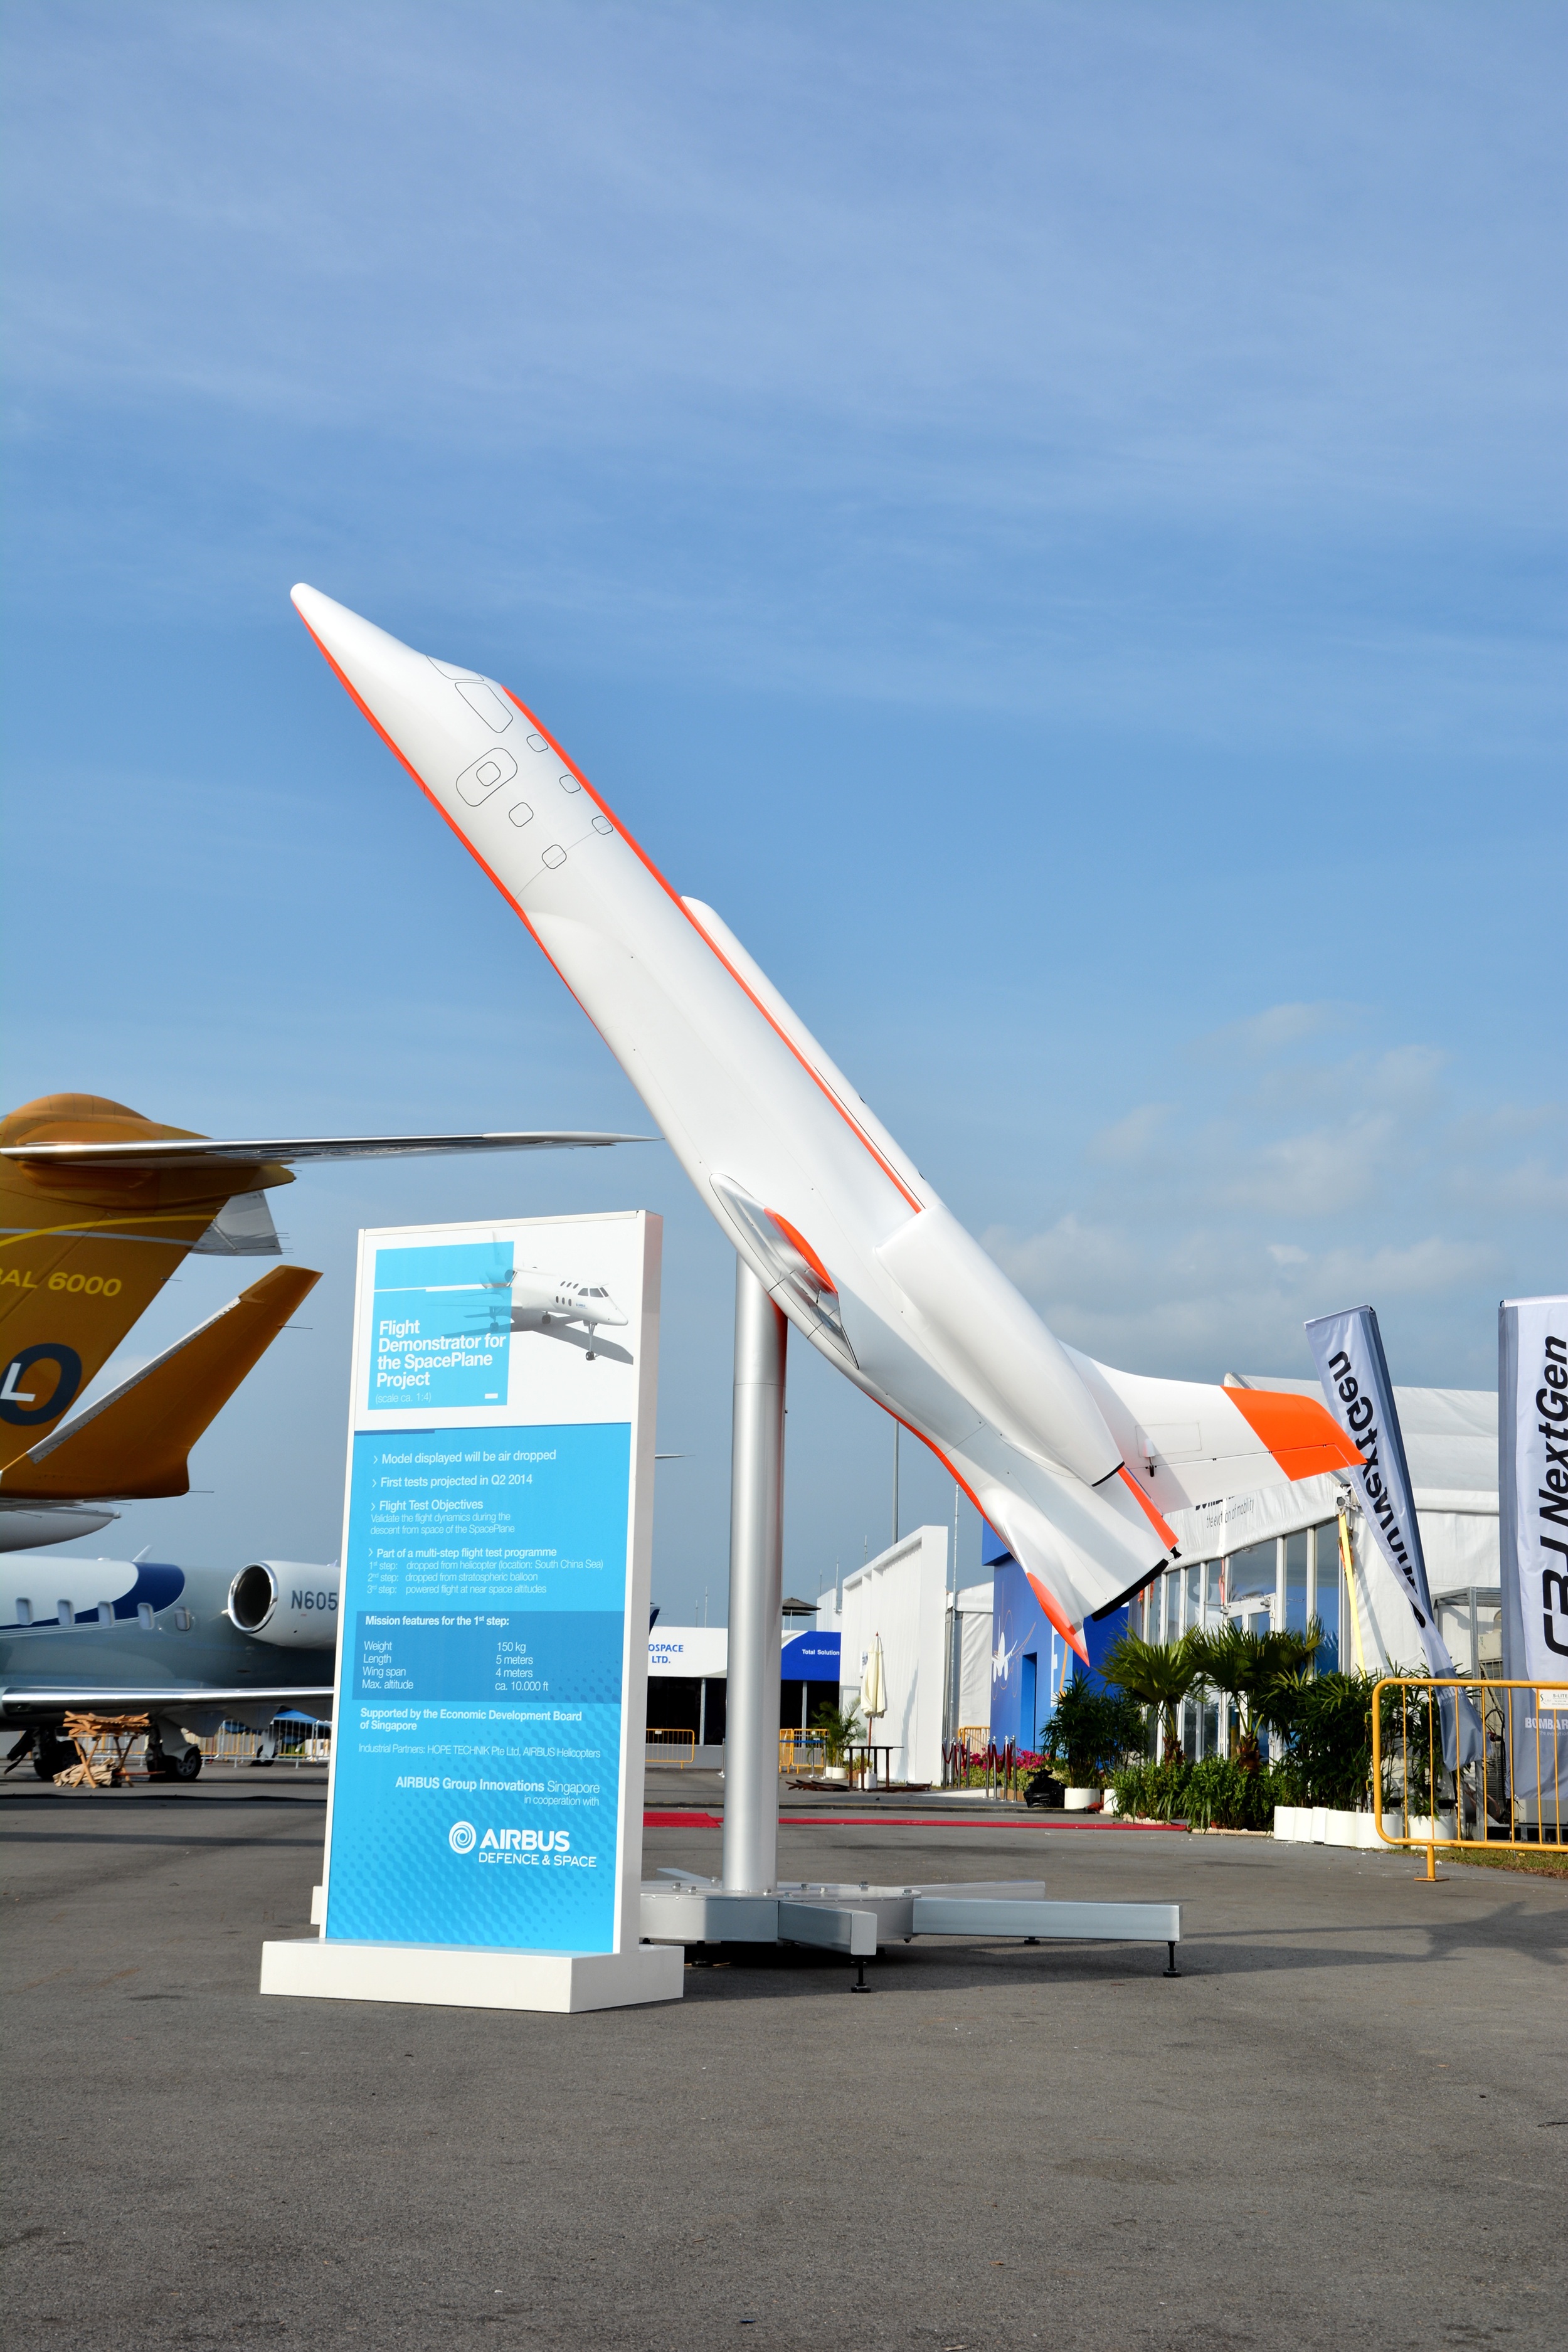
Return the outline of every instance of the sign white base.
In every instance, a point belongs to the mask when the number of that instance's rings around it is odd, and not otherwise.
[[[679,2000],[683,1996],[684,1953],[679,1947],[640,1945],[618,1954],[551,1954],[459,1947],[417,1946],[313,1938],[264,1943],[259,1990],[264,1995],[513,2010],[563,2013]]]

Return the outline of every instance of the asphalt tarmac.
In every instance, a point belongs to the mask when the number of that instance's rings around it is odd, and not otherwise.
[[[879,1881],[1036,1874],[1059,1895],[1182,1901],[1181,1978],[1166,1981],[1163,1948],[917,1943],[879,1958],[861,2000],[842,1960],[773,1951],[688,1970],[680,2003],[567,2018],[260,2000],[261,1940],[305,1931],[321,1858],[325,1776],[282,1768],[83,1796],[13,1776],[0,1790],[5,1873],[7,2342],[69,2352],[196,2347],[625,2347],[702,2352],[709,2347],[1224,2352],[1237,2347],[1562,2346],[1566,2336],[1563,2217],[1568,2168],[1568,1886],[1461,1867],[1427,1887],[1411,1858],[1044,1823],[831,1826],[804,1807],[780,1832],[783,1875]],[[718,1870],[720,1831],[681,1823],[647,1831],[646,1863]]]

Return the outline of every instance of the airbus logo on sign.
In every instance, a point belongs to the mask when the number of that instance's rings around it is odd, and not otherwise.
[[[500,1829],[488,1828],[481,1833],[467,1820],[453,1823],[447,1834],[451,1852],[463,1857],[474,1853],[481,1864],[574,1864],[584,1862],[592,1867],[597,1857],[577,1857],[571,1853],[571,1833],[567,1829],[538,1830],[510,1827]]]

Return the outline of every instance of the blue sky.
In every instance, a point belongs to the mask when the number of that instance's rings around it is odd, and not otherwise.
[[[645,1121],[628,1086],[560,985],[341,694],[287,604],[303,577],[425,648],[499,675],[541,710],[678,887],[716,905],[950,1201],[1065,1338],[1120,1363],[1179,1374],[1310,1373],[1302,1318],[1370,1297],[1399,1381],[1489,1384],[1498,1297],[1563,1286],[1568,1109],[1563,1008],[1563,18],[1555,7],[910,5],[5,5],[6,1102],[81,1087],[209,1133]],[[655,1591],[671,1615],[724,1602],[731,1254],[661,1146],[601,1160],[312,1172],[275,1202],[295,1253],[326,1278],[194,1458],[197,1496],[130,1509],[114,1541],[186,1558],[331,1557],[338,1545],[353,1237],[359,1224],[637,1203],[668,1219],[661,1446]],[[889,1438],[885,1420],[802,1348],[793,1352],[787,1577],[806,1591],[887,1535]],[[192,1262],[135,1338],[146,1353],[233,1293],[232,1271]],[[947,1516],[952,1488],[905,1453],[905,1517]]]

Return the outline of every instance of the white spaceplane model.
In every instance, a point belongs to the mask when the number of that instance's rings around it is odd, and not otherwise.
[[[359,708],[513,908],[610,1046],[724,1233],[798,1331],[846,1375],[929,1445],[1017,1558],[1051,1623],[1084,1655],[1083,1624],[1141,1588],[1176,1548],[1165,1511],[1349,1465],[1357,1458],[1325,1409],[1310,1398],[1139,1377],[1112,1370],[1062,1346],[953,1216],[715,912],[675,893],[539,719],[509,690],[472,669],[425,656],[310,586],[299,585],[292,600],[327,660]]]

